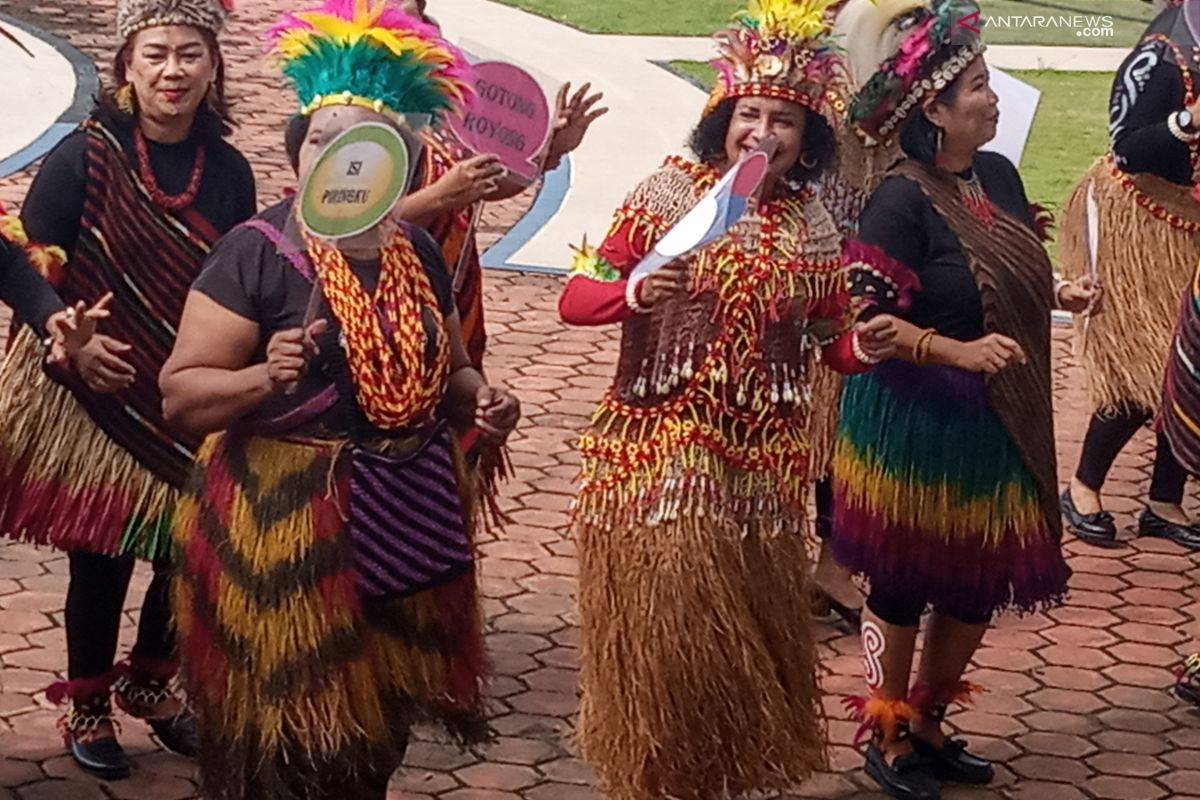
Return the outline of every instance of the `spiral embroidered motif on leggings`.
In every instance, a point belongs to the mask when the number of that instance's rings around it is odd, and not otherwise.
[[[885,639],[882,630],[876,623],[869,621],[864,621],[861,632],[863,647],[864,673],[869,688],[875,690],[882,686],[884,674],[881,658],[885,650]]]

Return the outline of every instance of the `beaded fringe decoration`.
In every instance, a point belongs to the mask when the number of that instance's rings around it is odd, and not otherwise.
[[[1188,187],[1177,186],[1150,174],[1127,175],[1117,170],[1109,155],[1097,160],[1076,186],[1061,215],[1059,255],[1065,277],[1072,279],[1089,274],[1086,214],[1087,187],[1094,181],[1094,194],[1100,211],[1097,268],[1105,292],[1103,312],[1085,321],[1083,315],[1075,315],[1075,347],[1088,375],[1089,394],[1093,410],[1109,412],[1130,406],[1158,409],[1161,400],[1163,374],[1181,299],[1200,257],[1200,205],[1191,197]]]

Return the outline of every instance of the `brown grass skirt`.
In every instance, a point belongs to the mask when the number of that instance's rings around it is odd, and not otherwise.
[[[1200,257],[1200,233],[1187,229],[1200,223],[1200,205],[1191,197],[1189,187],[1178,186],[1151,175],[1116,174],[1108,156],[1099,159],[1079,182],[1064,209],[1061,221],[1060,259],[1065,277],[1074,278],[1088,274],[1086,202],[1088,183],[1094,180],[1094,191],[1100,214],[1097,269],[1104,288],[1103,310],[1085,323],[1082,314],[1075,317],[1075,347],[1088,375],[1090,400],[1095,411],[1109,411],[1131,405],[1157,410],[1161,399],[1164,369],[1180,301]],[[1177,218],[1180,224],[1164,221],[1143,203],[1148,201]],[[1122,177],[1133,182],[1133,186],[1122,185]]]
[[[578,525],[583,698],[578,736],[586,759],[597,768],[613,800],[714,800],[756,790],[784,790],[799,783],[826,764],[825,739],[816,675],[816,647],[811,626],[807,553],[799,533],[766,538],[753,528],[743,537],[741,528],[709,514],[658,525],[605,528],[595,523]]]

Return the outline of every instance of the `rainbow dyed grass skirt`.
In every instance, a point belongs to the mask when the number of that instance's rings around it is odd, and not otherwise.
[[[835,486],[834,549],[843,566],[894,596],[898,593],[982,616],[1004,610],[1031,611],[1062,602],[1070,573],[1057,540],[1045,522],[1035,482],[999,418],[988,405],[984,375],[946,367],[922,367],[891,360],[866,373],[846,380],[834,462]]]

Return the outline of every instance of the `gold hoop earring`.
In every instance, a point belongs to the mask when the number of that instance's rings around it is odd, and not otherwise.
[[[115,91],[114,96],[114,100],[117,107],[121,112],[131,115],[135,114],[135,96],[132,84],[126,83]]]
[[[804,156],[799,157],[799,164],[806,169],[811,170],[815,168],[817,164],[815,160],[810,160]]]

